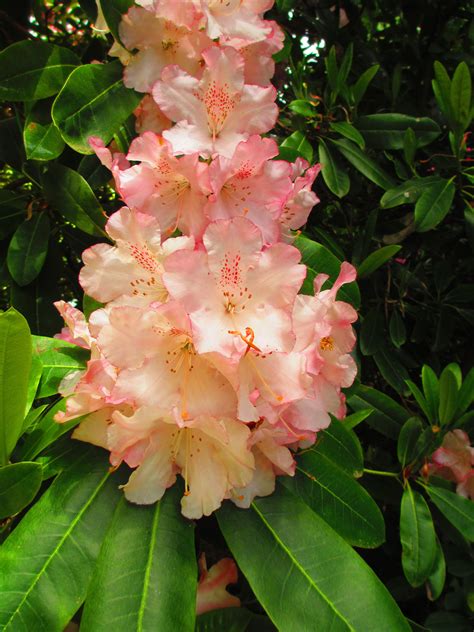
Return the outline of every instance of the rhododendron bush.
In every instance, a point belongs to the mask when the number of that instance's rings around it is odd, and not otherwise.
[[[369,10],[363,21],[354,1],[316,9],[316,21],[305,3],[265,0],[86,0],[82,2],[36,4],[23,15],[9,14],[0,59],[0,94],[5,102],[0,128],[3,189],[0,193],[0,236],[7,248],[0,273],[5,311],[0,314],[0,623],[2,630],[282,630],[468,630],[474,583],[468,543],[474,539],[473,370],[469,371],[470,350],[461,342],[472,317],[472,169],[470,165],[471,80],[467,64],[435,62],[430,117],[409,101],[399,103],[404,61],[392,68],[381,16]],[[391,73],[389,102],[383,103],[383,74]],[[417,94],[416,80],[406,80],[407,95]]]

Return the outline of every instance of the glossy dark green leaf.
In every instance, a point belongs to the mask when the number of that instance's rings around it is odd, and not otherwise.
[[[445,425],[453,420],[454,413],[457,407],[457,401],[459,388],[456,377],[449,367],[446,367],[441,374],[439,382],[439,407],[438,411],[440,424]]]
[[[407,581],[414,587],[421,585],[429,576],[435,560],[437,543],[436,536],[430,511],[424,497],[407,485],[402,496],[400,515],[400,537],[402,548],[402,566]]]
[[[353,411],[364,410],[369,408],[373,410],[372,414],[367,418],[367,423],[381,433],[393,439],[397,439],[402,426],[410,416],[408,412],[390,397],[373,388],[359,384],[347,401]]]
[[[292,111],[304,117],[310,118],[315,117],[316,111],[315,107],[307,100],[301,99],[297,99],[292,101],[288,104],[288,108]]]
[[[104,228],[107,218],[100,204],[86,180],[74,170],[59,164],[49,165],[48,170],[43,175],[43,185],[46,198],[55,209],[59,213],[78,228],[88,234],[96,236],[105,236]]]
[[[248,609],[240,608],[224,608],[207,612],[197,617],[196,622],[196,632],[230,632],[247,632],[250,623],[254,615]]]
[[[31,365],[32,347],[30,331],[27,322],[23,316],[12,308],[0,315],[0,466],[8,464],[8,459],[22,431],[27,399],[29,377]]]
[[[12,233],[26,217],[26,209],[30,195],[28,192],[20,192],[4,190],[0,190],[0,239],[3,239]]]
[[[331,46],[328,54],[324,61],[326,70],[327,78],[332,91],[337,94],[338,86],[338,67],[336,57],[336,50],[334,46]]]
[[[0,520],[16,514],[26,507],[34,498],[39,490],[42,482],[42,468],[40,464],[32,462],[20,462],[0,467]]]
[[[18,285],[23,286],[28,285],[38,276],[42,269],[47,255],[50,232],[50,221],[45,212],[40,213],[35,213],[32,218],[24,221],[16,230],[10,242],[7,257],[7,263],[10,274]]]
[[[306,137],[302,132],[296,131],[283,141],[280,146],[280,158],[293,161],[299,156],[304,157],[311,165],[313,158],[313,149]]]
[[[421,178],[412,178],[406,181],[394,188],[385,192],[380,201],[381,208],[388,209],[393,208],[405,204],[410,204],[416,202],[425,190],[429,188],[434,184],[438,184],[444,180],[438,176],[429,176]]]
[[[17,42],[4,49],[0,54],[0,99],[16,101],[42,99],[57,93],[71,72],[80,64],[80,60],[71,50],[48,43],[38,39]]]
[[[354,103],[356,106],[359,104],[371,82],[377,73],[380,67],[378,64],[372,66],[365,71],[361,75],[356,82],[352,87],[352,92]]]
[[[450,98],[453,116],[456,121],[461,127],[461,132],[469,125],[471,118],[471,110],[472,88],[471,76],[469,68],[463,60],[457,67],[452,78],[450,89]]]
[[[398,245],[390,245],[388,246],[384,246],[369,254],[365,260],[358,266],[358,277],[361,278],[367,277],[397,254],[402,247]]]
[[[410,628],[388,591],[372,571],[346,542],[320,517],[290,492],[279,487],[272,496],[255,500],[250,509],[240,510],[227,503],[217,513],[219,524],[232,553],[258,599],[278,629],[292,632],[314,629],[316,612],[318,628],[322,630],[365,632],[406,632]]]
[[[424,191],[415,206],[415,224],[417,232],[425,232],[433,229],[443,220],[450,210],[455,192],[455,186],[452,181],[443,180],[434,184]]]
[[[60,339],[44,337],[45,336],[33,336],[33,353],[39,356],[43,366],[43,370],[37,398],[41,398],[55,395],[58,391],[58,387],[60,382],[65,375],[76,370],[85,368],[86,363],[90,356],[90,352],[83,348]]]
[[[432,83],[435,96],[440,109],[450,123],[454,122],[451,100],[451,81],[445,68],[441,62],[435,60],[434,65],[434,70],[435,78]]]
[[[64,472],[58,476],[43,496],[30,510],[0,548],[0,591],[2,598],[0,613],[0,625],[5,632],[30,632],[34,630],[47,630],[51,632],[62,632],[84,600],[101,544],[120,494],[117,488],[118,480],[111,480],[105,452],[89,448]]]
[[[404,321],[398,310],[395,309],[392,313],[389,323],[389,331],[391,340],[394,345],[399,348],[405,344],[406,340],[406,329]]]
[[[341,468],[345,470],[353,476],[358,477],[362,475],[363,469],[363,454],[361,445],[359,440],[354,432],[346,426],[347,418],[342,422],[333,417],[330,426],[326,429],[318,433],[316,445],[308,450],[315,450],[323,455],[332,461]]]
[[[25,125],[23,133],[26,155],[28,159],[44,161],[52,160],[58,157],[64,149],[65,144],[58,130],[53,123],[44,125],[31,119]]]
[[[25,415],[29,411],[35,399],[40,380],[43,372],[43,366],[41,361],[38,355],[34,354],[32,356],[32,362],[28,382],[28,388],[26,404],[25,411]]]
[[[128,9],[134,4],[133,0],[100,0],[100,4],[104,18],[112,34],[116,40],[120,41],[119,30],[119,25],[123,15],[127,13]]]
[[[302,261],[307,267],[307,274],[301,290],[303,294],[314,294],[313,283],[315,276],[320,273],[324,273],[329,275],[329,284],[334,283],[340,271],[341,261],[325,247],[303,235],[300,235],[295,239],[294,244],[300,251],[302,255]],[[360,304],[360,293],[356,282],[342,286],[338,293],[339,299],[350,303],[357,308]],[[325,288],[329,286],[324,285]]]
[[[321,172],[324,180],[330,191],[340,198],[344,197],[349,191],[350,185],[350,181],[347,174],[338,162],[324,141],[321,138],[318,145],[319,161],[321,165]]]
[[[357,412],[347,415],[344,419],[343,423],[345,428],[352,429],[368,418],[373,412],[373,410],[369,408],[365,409],[362,409]]]
[[[330,141],[336,146],[338,150],[346,159],[350,163],[361,173],[368,179],[380,187],[386,190],[391,189],[395,187],[395,181],[380,167],[378,163],[373,160],[354,143],[346,139]]]
[[[446,574],[446,565],[444,553],[439,540],[437,540],[436,553],[434,563],[427,581],[427,593],[428,597],[432,602],[438,599],[442,593],[445,584]]]
[[[373,357],[378,368],[383,377],[399,394],[403,394],[407,392],[406,382],[409,378],[408,372],[397,353],[399,353],[396,348],[391,346],[387,340],[385,345],[379,347]]]
[[[413,461],[416,455],[416,445],[423,428],[421,420],[416,417],[411,417],[406,421],[401,430],[398,438],[397,447],[397,453],[398,459],[403,468],[405,467]]]
[[[439,395],[439,381],[433,369],[428,365],[424,365],[422,368],[422,382],[423,390],[427,405],[428,418],[433,424],[438,417]]]
[[[468,541],[474,541],[474,503],[470,500],[448,490],[432,486],[427,486],[426,489],[432,501],[441,512],[461,533]]]
[[[381,114],[373,114],[359,117],[355,122],[356,128],[361,132],[368,146],[383,149],[403,149],[406,130],[411,128],[415,134],[417,147],[421,147],[430,143],[438,137],[441,131],[437,123],[432,119],[425,117],[414,117],[396,113],[385,113]]]
[[[374,355],[381,346],[385,344],[384,327],[384,320],[383,315],[380,310],[376,308],[372,308],[363,319],[360,330],[359,343],[360,349],[362,354],[367,356]]]
[[[474,400],[474,369],[472,367],[464,379],[461,387],[458,394],[457,401],[456,415],[460,415],[466,411],[470,407]]]
[[[405,160],[409,166],[413,167],[417,146],[417,138],[413,129],[410,127],[406,129],[403,140],[403,148],[404,156]]]
[[[431,417],[431,415],[427,400],[426,399],[421,391],[415,383],[410,380],[406,380],[406,384],[409,390],[415,399],[418,405],[426,416],[430,423],[434,423],[434,418]]]
[[[33,460],[45,449],[51,445],[59,438],[77,425],[82,419],[78,418],[62,423],[55,422],[54,415],[65,410],[66,399],[61,399],[47,409],[36,424],[33,430],[29,433],[19,449],[15,453],[18,458],[22,460]]]
[[[382,515],[377,505],[368,493],[352,476],[315,448],[301,453],[296,460],[296,473],[294,477],[285,477],[281,482],[290,490],[299,497],[320,516],[341,536],[352,545],[367,548],[376,547],[383,543],[385,536],[385,527]]]
[[[338,133],[348,139],[356,143],[361,149],[365,149],[365,141],[363,137],[357,129],[351,124],[343,121],[341,122],[330,122],[329,126],[331,130]]]
[[[141,506],[130,504],[124,498],[118,505],[112,523],[104,541],[90,586],[81,624],[83,632],[98,632],[111,627],[118,632],[134,630],[174,630],[194,632],[195,625],[197,568],[194,541],[194,525],[182,516],[180,510],[180,494],[176,485],[167,491],[163,499],[151,506]]]
[[[102,165],[96,155],[84,155],[82,158],[77,169],[78,173],[86,180],[92,189],[96,189],[105,185],[113,178],[109,169]]]
[[[113,136],[124,122],[137,106],[142,96],[132,90],[125,87],[122,80],[123,68],[119,61],[106,64],[92,64],[83,66],[77,69],[71,74],[54,102],[52,112],[53,120],[67,144],[80,153],[87,154],[94,153],[87,142],[90,136],[98,136],[107,144],[112,140]]]

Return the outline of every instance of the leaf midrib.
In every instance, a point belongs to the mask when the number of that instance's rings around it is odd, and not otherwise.
[[[153,517],[147,561],[146,563],[144,576],[143,587],[137,619],[137,632],[144,632],[143,623],[150,580],[151,570],[153,562],[153,557],[156,544],[158,526],[161,509],[161,503],[157,502],[155,506],[155,512]]]
[[[36,585],[47,569],[64,543],[94,500],[111,474],[108,470],[105,475],[100,481],[93,493],[82,508],[75,517],[68,528],[55,547],[51,554],[47,559],[38,573],[30,586],[23,596],[23,597],[19,604],[6,623],[3,629],[5,632],[21,609]],[[76,462],[79,463],[89,455],[86,454]]]
[[[297,559],[293,555],[291,550],[287,548],[276,532],[271,526],[264,516],[259,510],[254,501],[251,506],[254,511],[255,511],[277,543],[283,550],[308,582],[318,593],[327,604],[330,609],[340,620],[346,624],[349,631],[352,632],[356,632],[356,630],[336,608],[333,603],[331,603],[312,578],[300,564]]]

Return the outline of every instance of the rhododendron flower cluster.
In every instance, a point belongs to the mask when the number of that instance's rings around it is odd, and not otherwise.
[[[67,325],[58,336],[91,350],[87,369],[67,376],[60,389],[67,398],[66,411],[58,415],[59,422],[82,417],[73,437],[107,448],[114,468],[124,462],[134,470],[124,488],[125,496],[134,503],[154,503],[180,475],[184,481],[183,514],[191,519],[211,514],[226,499],[247,508],[255,497],[274,491],[276,475],[294,475],[296,449],[314,444],[317,432],[330,424],[330,414],[342,417],[346,411],[341,388],[351,385],[357,370],[350,353],[355,341],[352,324],[358,316],[351,306],[336,299],[339,287],[355,280],[355,268],[344,262],[332,289],[322,289],[328,277],[321,274],[314,279],[314,296],[298,295],[307,272],[291,232],[302,227],[318,199],[311,188],[320,169],[299,158],[292,164],[278,159],[276,141],[259,136],[272,128],[276,119],[275,90],[269,83],[273,70],[271,55],[283,45],[278,25],[263,18],[271,0],[184,0],[142,0],[123,17],[119,32],[127,53],[115,45],[125,63],[125,84],[148,93],[136,114],[139,132],[125,155],[107,148],[99,137],[90,138],[90,145],[112,174],[124,206],[109,218],[106,228],[111,243],[96,244],[84,252],[80,281],[85,293],[103,305],[86,319],[78,310],[63,302],[56,303]]]
[[[434,475],[456,483],[456,492],[462,496],[467,497],[474,501],[474,447],[471,446],[469,437],[466,432],[460,429],[447,432],[443,439],[442,445],[432,454],[429,465],[429,473]]]

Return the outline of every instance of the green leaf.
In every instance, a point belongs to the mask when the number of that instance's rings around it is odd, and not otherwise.
[[[430,143],[440,135],[441,131],[437,123],[432,119],[425,117],[414,117],[396,113],[384,113],[380,114],[373,114],[359,117],[354,123],[355,127],[360,131],[369,147],[384,149],[404,149],[406,131],[411,128],[415,136],[416,147],[422,147]]]
[[[357,129],[352,124],[345,122],[330,122],[329,126],[331,130],[338,133],[348,139],[354,142],[363,150],[365,147],[365,141],[363,137]]]
[[[425,190],[434,184],[438,184],[445,181],[438,176],[426,176],[428,177],[420,178],[416,177],[406,181],[394,188],[387,191],[382,197],[380,201],[380,206],[386,209],[393,208],[405,204],[410,204],[416,202]]]
[[[424,191],[415,206],[414,217],[417,232],[425,232],[434,228],[442,221],[449,211],[455,194],[455,186],[452,180],[443,180],[434,184]]]
[[[406,328],[403,319],[397,309],[393,310],[389,323],[389,329],[390,337],[394,345],[399,348],[405,344],[406,340]]]
[[[409,627],[389,593],[373,572],[344,540],[320,517],[294,495],[278,486],[277,492],[268,497],[255,500],[250,509],[240,510],[227,503],[217,513],[219,524],[230,549],[256,596],[278,629],[293,632],[314,628],[314,613],[317,613],[317,627],[321,630],[364,632],[409,631]]]
[[[86,180],[71,168],[59,164],[49,165],[48,169],[43,175],[43,183],[45,195],[50,204],[67,220],[88,234],[95,236],[105,236],[104,228],[107,218],[100,204]]]
[[[440,511],[461,533],[468,541],[474,541],[474,503],[470,500],[448,490],[432,486],[426,486],[427,491],[432,501]]]
[[[378,368],[384,379],[400,394],[405,394],[407,391],[406,382],[409,378],[409,375],[405,367],[398,357],[396,348],[391,346],[388,342],[384,345],[379,347],[373,357]]]
[[[353,54],[353,46],[352,41],[347,48],[344,54],[337,76],[337,87],[338,93],[344,88],[352,66]]]
[[[11,307],[7,312],[0,313],[0,466],[8,464],[8,459],[20,435],[22,430],[27,398],[29,373],[31,365],[32,347],[30,331],[27,322],[23,316]]]
[[[328,54],[324,61],[326,69],[327,78],[332,91],[337,94],[338,88],[338,68],[336,58],[336,51],[334,46],[332,46]]]
[[[397,457],[403,468],[412,463],[416,456],[416,445],[423,428],[421,420],[416,417],[411,417],[406,421],[401,430],[398,438],[397,447]]]
[[[426,619],[425,624],[430,632],[472,632],[472,621],[457,612],[450,612],[442,610],[431,613]]]
[[[344,426],[348,429],[352,429],[358,425],[363,421],[367,419],[372,413],[374,409],[362,409],[355,413],[350,414],[344,418]]]
[[[380,67],[378,64],[376,64],[367,69],[358,79],[352,87],[352,93],[354,100],[354,105],[357,106],[362,99],[368,87],[377,73]]]
[[[196,622],[196,632],[247,632],[250,623],[255,616],[247,609],[239,607],[233,608],[223,608],[216,610],[212,610],[197,617]]]
[[[0,239],[3,239],[11,234],[26,217],[26,209],[30,194],[26,192],[17,192],[5,190],[0,190]]]
[[[400,431],[401,427],[409,417],[407,411],[391,398],[383,393],[373,388],[362,385],[358,385],[351,396],[347,400],[350,407],[356,411],[368,409],[373,409],[372,413],[368,418],[368,424],[381,433],[393,439],[397,439]]]
[[[377,505],[366,491],[353,477],[315,448],[303,452],[298,455],[296,461],[296,473],[294,477],[284,477],[281,482],[321,517],[341,536],[352,545],[367,548],[373,548],[382,544],[385,538],[385,527],[382,515]]]
[[[81,622],[82,632],[96,632],[111,629],[117,632],[135,630],[174,630],[182,632],[194,632],[196,605],[197,568],[194,541],[194,524],[181,516],[179,501],[180,497],[177,485],[167,491],[163,499],[151,506],[132,505],[123,498],[117,508],[103,544],[89,590]]]
[[[279,157],[285,160],[294,161],[299,156],[304,157],[311,165],[313,158],[313,148],[303,133],[299,131],[295,131],[281,143],[279,150],[280,150]]]
[[[410,167],[414,166],[413,165],[417,147],[417,139],[413,129],[410,127],[406,129],[403,140],[403,146],[404,156],[405,160]]]
[[[446,574],[446,564],[443,550],[439,541],[437,539],[435,558],[434,563],[427,581],[427,595],[430,600],[434,601],[438,599],[442,593],[445,584]]]
[[[395,183],[391,177],[374,161],[365,154],[357,145],[346,139],[339,140],[331,140],[341,154],[361,173],[368,179],[377,185],[386,190],[394,188]]]
[[[288,104],[288,108],[295,113],[307,118],[312,118],[316,115],[316,110],[314,106],[307,100],[303,99],[297,99],[292,101]]]
[[[307,275],[302,287],[302,293],[313,295],[313,282],[316,275],[322,273],[329,275],[329,285],[324,284],[324,288],[332,286],[340,271],[341,261],[326,248],[323,245],[316,242],[303,235],[299,235],[294,241],[294,245],[300,250],[302,257],[302,261],[307,267]],[[360,304],[360,293],[356,281],[342,286],[338,292],[338,298],[348,302],[357,308]]]
[[[42,468],[40,464],[32,462],[23,462],[0,467],[0,519],[4,519],[8,517],[16,514],[26,507],[34,498],[39,490],[42,482]]]
[[[321,173],[326,184],[330,191],[340,198],[344,197],[349,192],[350,182],[348,175],[340,165],[324,141],[320,139],[318,145],[319,161],[321,165]]]
[[[56,126],[52,123],[44,125],[34,120],[30,120],[26,122],[23,132],[23,136],[26,154],[27,159],[45,161],[52,160],[60,156],[65,146],[65,144]]]
[[[129,8],[134,4],[133,0],[100,0],[100,4],[104,18],[112,34],[116,40],[121,41],[119,34],[119,25],[122,19],[123,14],[126,14]]]
[[[435,80],[432,82],[434,93],[440,109],[450,124],[450,126],[453,122],[453,115],[451,101],[451,81],[447,72],[443,64],[438,61],[434,61],[434,66]]]
[[[439,383],[436,375],[432,368],[428,365],[423,365],[422,370],[422,384],[427,406],[428,418],[432,424],[434,423],[438,416],[439,396]]]
[[[85,368],[86,363],[90,356],[90,352],[78,346],[60,339],[51,338],[40,336],[33,336],[33,353],[39,356],[43,366],[43,370],[37,397],[42,398],[57,394],[59,385],[64,376],[70,372]]]
[[[54,420],[54,416],[59,412],[65,412],[66,399],[61,399],[51,406],[41,418],[32,431],[27,436],[25,440],[22,444],[15,452],[15,456],[22,460],[33,460],[45,449],[51,445],[59,438],[77,425],[83,418],[77,418],[63,423],[59,423]]]
[[[402,548],[402,566],[407,581],[414,587],[420,586],[429,576],[435,560],[436,550],[436,536],[429,508],[423,496],[419,493],[413,490],[407,484],[402,497],[400,515],[400,537]]]
[[[458,383],[454,374],[447,366],[441,374],[439,384],[439,406],[438,410],[439,416],[439,423],[443,425],[447,424],[453,420],[455,410],[457,406],[458,389]]]
[[[10,242],[7,257],[7,263],[10,274],[18,285],[23,286],[27,285],[33,281],[40,273],[45,261],[47,253],[50,234],[50,224],[48,216],[43,212],[39,213],[35,213],[32,218],[23,222],[16,230]]]
[[[333,417],[330,426],[324,430],[318,433],[317,442],[311,450],[315,450],[329,459],[352,476],[358,477],[362,475],[363,469],[363,454],[361,445],[356,435],[351,429],[347,427],[347,418],[342,422]]]
[[[90,136],[99,136],[107,145],[123,123],[137,106],[143,96],[125,87],[122,80],[123,70],[122,64],[118,60],[107,64],[93,64],[82,66],[71,73],[58,96],[53,104],[52,113],[53,120],[67,144],[80,153],[85,154],[94,153],[87,142]]]
[[[470,369],[470,370],[464,380],[458,394],[457,401],[456,415],[462,415],[470,406],[474,400],[474,367]]]
[[[360,330],[359,344],[362,355],[369,356],[374,355],[380,347],[385,344],[384,329],[384,321],[383,316],[380,310],[376,308],[372,308],[363,319]]]
[[[369,254],[367,258],[358,266],[358,277],[363,278],[367,277],[397,254],[402,247],[398,245],[390,245],[388,246],[384,246]]]
[[[88,449],[75,461],[69,469],[58,476],[43,496],[31,509],[3,544],[0,550],[0,592],[2,596],[2,606],[0,610],[0,626],[4,632],[30,632],[36,630],[60,631],[64,629],[84,600],[101,544],[119,496],[117,481],[110,480],[107,459],[102,451]]]
[[[59,91],[69,75],[80,63],[78,57],[69,49],[61,47],[37,39],[33,40],[23,40],[9,46],[0,52],[0,100],[27,101],[45,98],[55,94]]]
[[[39,384],[42,374],[43,370],[43,366],[41,360],[37,355],[32,355],[32,362],[28,382],[28,388],[27,399],[25,409],[25,414],[27,414],[31,407],[34,401]]]
[[[431,422],[429,423],[434,423],[435,419],[431,417],[431,412],[427,402],[421,391],[415,383],[410,380],[406,380],[406,383],[411,393],[414,397],[417,403],[427,418]]]
[[[459,125],[463,132],[471,121],[471,100],[472,96],[471,75],[467,65],[464,61],[459,63],[453,76],[450,89],[450,98],[453,116],[455,120]]]

